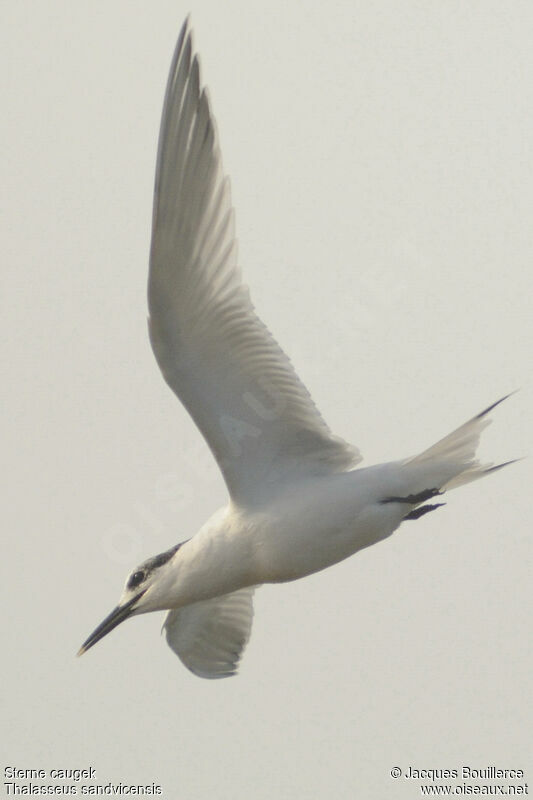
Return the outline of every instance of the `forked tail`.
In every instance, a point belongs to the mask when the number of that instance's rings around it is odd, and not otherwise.
[[[416,456],[406,460],[405,464],[425,471],[434,478],[433,484],[442,492],[475,480],[491,472],[498,470],[515,460],[509,461],[495,465],[489,464],[481,464],[476,458],[476,453],[481,433],[491,422],[487,415],[497,406],[511,395],[512,392],[494,403],[477,415],[429,448]]]

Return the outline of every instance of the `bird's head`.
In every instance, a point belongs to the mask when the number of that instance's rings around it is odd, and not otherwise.
[[[134,615],[166,608],[164,598],[170,577],[169,563],[182,544],[178,544],[174,547],[145,561],[131,572],[126,581],[119,603],[94,631],[83,644],[77,654],[81,655],[127,618]]]

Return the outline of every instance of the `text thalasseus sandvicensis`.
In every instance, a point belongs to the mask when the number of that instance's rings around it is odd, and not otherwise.
[[[157,160],[148,292],[150,340],[161,371],[203,434],[224,476],[230,495],[229,505],[215,514],[194,537],[144,562],[129,575],[118,605],[83,644],[81,654],[127,617],[151,611],[169,610],[164,627],[169,645],[192,672],[207,679],[233,675],[251,631],[254,590],[262,583],[290,581],[319,571],[389,536],[405,520],[415,520],[443,504],[431,501],[448,490],[502,467],[479,464],[475,457],[480,434],[489,421],[487,415],[496,403],[418,456],[357,470],[361,457],[357,449],[331,433],[285,355],[256,314],[237,265],[229,184],[223,173],[214,120],[206,91],[201,85],[198,57],[194,53],[188,20],[181,31],[172,62],[164,103]]]

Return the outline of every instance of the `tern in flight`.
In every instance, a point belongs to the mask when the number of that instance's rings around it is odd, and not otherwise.
[[[205,438],[221,470],[230,495],[228,505],[213,515],[195,536],[142,563],[128,577],[118,605],[86,640],[78,654],[85,652],[126,618],[147,612],[168,610],[164,626],[168,643],[188,669],[205,679],[233,676],[250,635],[253,613],[253,593],[261,584],[290,581],[320,571],[391,535],[404,520],[415,520],[440,507],[442,493],[505,466],[480,465],[475,456],[481,431],[489,424],[487,415],[497,402],[428,449],[412,458],[356,469],[361,457],[357,449],[331,433],[288,359],[256,314],[238,267],[229,181],[224,175],[211,106],[200,76],[198,56],[194,52],[188,19],[181,29],[170,70],[163,110],[157,158],[148,290],[149,334],[153,350],[165,380],[184,405]]]

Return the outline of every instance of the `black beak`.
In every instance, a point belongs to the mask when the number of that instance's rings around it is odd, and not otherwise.
[[[103,621],[93,632],[83,644],[76,655],[80,656],[99,641],[119,624],[131,615],[137,602],[143,595],[145,589],[122,606],[117,606]]]

